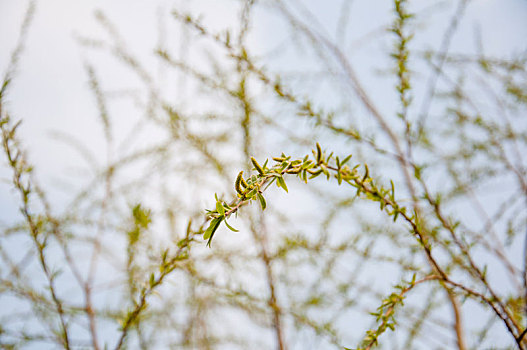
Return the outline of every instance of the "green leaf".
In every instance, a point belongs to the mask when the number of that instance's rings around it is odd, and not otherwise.
[[[311,179],[316,178],[318,176],[322,173],[322,169],[319,169],[315,171],[307,171],[312,175],[308,178]]]
[[[145,229],[148,228],[148,227],[152,220],[151,219],[151,211],[142,207],[141,204],[137,204],[137,205],[133,207],[132,212],[136,226],[137,226],[141,227]]]
[[[217,212],[221,215],[219,216],[224,216],[225,214],[225,210],[222,203],[218,200],[216,203],[216,208]]]
[[[351,154],[349,155],[341,162],[341,166],[343,166],[349,161],[352,156]]]
[[[227,227],[228,228],[232,231],[234,232],[238,232],[240,231],[236,229],[229,225],[227,221],[225,219],[224,222]]]
[[[188,238],[184,238],[180,240],[177,243],[178,248],[181,248],[187,245],[189,242]]]
[[[129,243],[130,245],[134,245],[139,240],[140,234],[141,233],[139,228],[136,226],[134,229],[127,232],[128,233]]]
[[[154,286],[155,282],[155,277],[154,273],[151,273],[150,277],[149,284],[151,288]]]
[[[186,231],[187,238],[189,236],[191,232],[192,220],[193,219],[189,219],[189,220]]]
[[[317,164],[320,164],[322,160],[322,152],[321,147],[317,141],[316,146],[316,158]]]
[[[251,199],[257,194],[258,190],[258,188],[256,187],[254,188],[245,195],[246,198]]]
[[[262,194],[260,193],[258,193],[258,198],[260,202],[261,208],[262,206],[262,211],[266,209],[266,201]]]
[[[282,188],[288,193],[288,189],[286,184],[285,181],[282,176],[278,177],[277,178],[277,184]]]
[[[368,179],[369,174],[369,170],[367,164],[364,164],[365,169],[365,173],[363,177],[362,182],[366,181],[366,179]]]
[[[326,175],[328,181],[330,178],[330,174],[326,167],[322,165],[321,164],[321,169],[324,174]]]
[[[280,172],[282,172],[290,167],[291,163],[292,162],[287,161],[283,161],[281,165]]]
[[[205,232],[202,239],[207,240],[208,238],[207,246],[211,247],[210,246],[211,241],[215,232],[219,226],[219,225],[224,218],[222,215],[222,217],[214,218]]]

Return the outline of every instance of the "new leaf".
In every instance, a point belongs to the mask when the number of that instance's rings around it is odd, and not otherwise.
[[[208,238],[207,246],[211,247],[210,246],[211,241],[215,232],[224,218],[223,216],[216,218],[212,220],[209,226],[205,232],[202,239],[207,240]]]

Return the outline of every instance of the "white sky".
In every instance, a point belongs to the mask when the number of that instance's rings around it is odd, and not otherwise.
[[[105,1],[101,0],[89,1],[47,0],[37,2],[36,16],[30,31],[26,50],[23,55],[19,69],[8,96],[9,110],[17,119],[25,119],[22,132],[35,162],[59,168],[62,157],[57,156],[59,151],[49,143],[49,130],[58,129],[70,132],[82,138],[97,132],[96,111],[92,95],[88,90],[87,77],[84,65],[87,56],[74,37],[78,34],[93,37],[107,38],[94,17],[94,11],[99,8],[112,20],[135,54],[150,54],[155,45],[151,40],[158,37],[158,11],[168,11],[173,7],[187,2],[182,1],[139,1],[121,0]],[[474,28],[481,23],[486,53],[500,54],[505,52],[525,50],[527,34],[527,0],[473,0],[465,22],[465,28],[456,35],[452,48],[462,49],[468,45],[473,46]],[[18,32],[28,1],[0,0],[0,51],[0,72],[3,73],[18,38]],[[220,17],[229,15],[220,1],[199,2],[203,9]],[[118,87],[121,77],[116,75],[114,79]],[[333,12],[318,5],[320,11]],[[53,148],[40,147],[44,143]],[[355,21],[369,21],[359,18]],[[323,2],[326,7],[331,2]],[[422,5],[418,0],[415,4]]]

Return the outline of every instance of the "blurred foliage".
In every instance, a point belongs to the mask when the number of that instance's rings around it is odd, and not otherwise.
[[[87,146],[68,138],[68,144],[85,161],[66,204],[55,203],[49,187],[40,184],[18,131],[22,127],[6,106],[13,80],[23,67],[19,62],[34,13],[34,3],[30,5],[0,91],[0,121],[3,149],[2,166],[9,170],[9,189],[18,196],[19,216],[2,223],[0,234],[0,347],[7,349],[41,348],[146,349],[353,349],[390,348],[527,349],[525,318],[527,311],[527,175],[525,159],[527,148],[527,52],[488,57],[480,50],[457,52],[450,45],[471,4],[467,0],[447,1],[450,10],[431,16],[442,0],[420,8],[418,2],[394,0],[383,18],[384,3],[372,31],[356,36],[351,17],[363,15],[353,1],[336,3],[331,34],[307,2],[274,0],[225,2],[225,18],[205,7],[198,11],[196,2],[180,2],[166,16],[170,21],[148,58],[134,55],[116,26],[102,11],[94,16],[107,35],[106,39],[81,37],[78,44],[87,49],[86,72],[102,132]],[[105,76],[111,68],[92,63],[90,54],[112,57],[136,83],[115,88]],[[441,42],[429,44],[424,27],[440,22]],[[366,60],[356,56],[365,40],[378,54]],[[125,103],[136,113],[121,112],[116,106]]]

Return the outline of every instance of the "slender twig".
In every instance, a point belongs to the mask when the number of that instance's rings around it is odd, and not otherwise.
[[[70,349],[70,342],[67,322],[63,302],[58,295],[55,283],[55,275],[51,270],[47,259],[45,255],[45,249],[47,245],[47,238],[41,228],[37,218],[31,213],[30,204],[30,196],[32,192],[31,183],[28,178],[31,170],[27,163],[22,150],[18,149],[12,144],[16,141],[15,134],[18,124],[11,128],[9,126],[7,116],[5,118],[1,115],[2,111],[0,99],[0,125],[2,133],[2,141],[5,154],[13,173],[12,181],[14,186],[20,194],[22,202],[21,211],[28,225],[31,238],[37,251],[40,266],[44,274],[60,321],[61,329],[61,336],[59,340],[66,349]]]
[[[417,281],[411,283],[406,287],[401,290],[398,294],[399,302],[403,302],[402,301],[406,293],[410,291],[415,287],[420,284],[428,281],[440,279],[440,277],[436,275],[429,275]],[[379,325],[378,329],[383,329],[387,328],[387,324],[388,324],[395,311],[395,307],[399,305],[395,303],[390,306],[384,311],[382,312],[383,316],[383,322]],[[378,335],[374,336],[366,345],[365,350],[369,350],[378,343]]]

